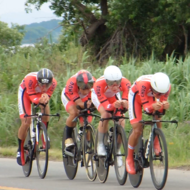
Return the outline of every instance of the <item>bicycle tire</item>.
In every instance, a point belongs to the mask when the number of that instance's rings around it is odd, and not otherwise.
[[[155,188],[159,190],[164,188],[165,185],[167,180],[168,170],[168,156],[167,145],[164,134],[161,129],[156,128],[158,129],[154,129],[153,138],[154,139],[157,134],[159,140],[160,146],[162,151],[159,156],[153,157],[154,153],[153,143],[154,141],[151,143],[150,148],[150,153],[149,157],[150,161],[150,168],[151,176],[153,183],[155,187]],[[156,171],[159,169],[159,174],[161,174],[161,170],[163,170],[163,174],[160,179],[159,181],[158,178]],[[158,166],[162,166],[162,164],[165,164],[162,169]]]
[[[76,141],[76,135],[75,130],[77,129],[73,129],[72,137],[75,144],[75,145],[71,152],[74,154],[74,157],[72,157],[68,155],[65,154],[65,142],[66,136],[65,127],[64,129],[62,141],[62,147],[63,163],[64,167],[67,177],[71,180],[73,180],[75,178],[77,171],[78,167],[77,152],[78,151]]]
[[[22,166],[23,172],[25,176],[25,177],[29,177],[31,173],[32,169],[33,159],[34,149],[33,151],[32,144],[30,134],[30,128],[27,133],[27,134],[24,144],[24,155],[26,162],[24,166]]]
[[[90,181],[94,181],[95,180],[97,175],[96,168],[96,164],[94,159],[94,146],[95,142],[94,137],[94,129],[92,125],[90,124],[88,124],[85,131],[83,131],[83,158],[84,164],[86,171],[87,176]],[[89,137],[90,141],[88,139]]]
[[[133,175],[129,174],[129,178],[131,185],[135,188],[139,187],[142,181],[144,170],[144,169],[139,166],[138,162],[135,161],[135,169],[137,170],[138,167],[138,171],[137,173]],[[142,137],[144,136],[141,135],[138,140],[138,142],[136,146],[135,145],[134,154],[134,161],[137,157],[138,159],[138,153],[140,148],[142,148],[143,144],[143,143]],[[132,129],[129,135],[130,136],[132,132]]]
[[[109,171],[109,163],[105,163],[106,157],[107,156],[98,156],[97,152],[98,138],[98,131],[97,129],[95,143],[95,148],[96,162],[96,166],[97,174],[98,178],[101,183],[105,183],[108,177]],[[108,133],[106,133],[104,137],[104,145],[107,146],[108,146],[108,141],[107,143],[108,137]]]
[[[36,160],[38,173],[41,179],[45,178],[48,168],[48,156],[49,158],[48,149],[48,137],[46,127],[44,123],[42,122],[40,122],[38,128],[38,143],[36,143]],[[37,136],[37,133],[36,134]]]
[[[124,130],[122,126],[118,125],[116,126],[116,130],[113,131],[114,137],[113,139],[114,143],[114,164],[115,172],[117,179],[117,180],[120,185],[124,185],[125,184],[127,179],[126,164],[125,159],[126,161],[127,155],[127,138]],[[120,144],[119,150],[120,150],[118,154],[118,141],[122,142]],[[119,164],[123,164],[121,166],[119,165],[118,164],[119,161],[121,162]]]

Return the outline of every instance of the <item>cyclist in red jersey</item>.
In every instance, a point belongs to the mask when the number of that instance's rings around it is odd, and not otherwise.
[[[157,110],[160,112],[162,112],[164,108],[165,110],[169,109],[169,102],[167,101],[171,88],[171,86],[169,78],[165,73],[158,72],[153,75],[144,75],[138,78],[132,86],[129,93],[129,114],[130,122],[132,126],[133,130],[132,133],[129,138],[128,143],[128,156],[126,160],[126,168],[127,172],[131,174],[135,174],[136,173],[134,165],[133,152],[134,154],[134,148],[137,144],[139,136],[142,134],[143,129],[142,124],[138,122],[143,119],[142,118],[142,107],[147,113],[151,114],[155,112]],[[155,138],[154,143],[155,153],[157,156],[161,150],[158,138]],[[161,128],[161,123],[157,123],[157,127]],[[161,118],[157,118],[155,119],[159,119]]]
[[[93,77],[91,73],[86,70],[80,70],[68,80],[65,87],[62,91],[61,98],[63,104],[66,110],[69,114],[69,116],[66,121],[66,127],[65,125],[66,130],[66,134],[65,147],[66,147],[68,151],[74,144],[72,137],[72,133],[73,129],[76,125],[77,124],[71,121],[79,114],[79,110],[75,107],[78,105],[82,108],[88,108],[92,105],[91,98],[91,90],[96,79]],[[83,122],[80,118],[80,122],[81,126],[79,132],[78,130],[78,135],[77,139],[80,140],[80,135],[82,134],[83,128]],[[87,119],[91,120],[91,117]]]
[[[117,108],[123,108],[127,109],[128,107],[128,94],[131,84],[129,80],[122,76],[121,70],[116,66],[112,65],[107,67],[104,72],[104,75],[98,79],[96,81],[94,85],[94,89],[92,92],[92,101],[95,106],[100,113],[101,114],[101,118],[106,118],[111,117],[111,113]],[[103,139],[105,134],[108,130],[108,120],[103,120],[105,121],[100,121],[98,127],[98,144],[97,151],[98,155],[105,156],[106,154],[105,145],[104,147]],[[118,122],[124,127],[126,121],[122,119]],[[122,159],[119,164],[117,165],[122,165]],[[120,151],[119,144],[118,146],[118,152]],[[122,92],[122,97],[121,99],[120,92]],[[117,114],[119,114],[120,115],[119,111]]]
[[[32,118],[24,118],[24,114],[31,115],[31,103],[37,104],[39,103],[47,106],[45,108],[45,113],[49,114],[50,112],[49,104],[48,103],[51,96],[56,87],[57,83],[57,82],[53,76],[53,73],[48,69],[44,68],[39,71],[30,73],[27,75],[25,77],[22,81],[19,87],[18,92],[18,105],[19,113],[21,121],[21,125],[18,131],[18,143],[17,158],[17,162],[20,166],[25,164],[24,153],[24,143],[27,133],[28,128],[30,127],[31,119]],[[42,119],[43,123],[47,126],[48,126],[49,117],[45,115]],[[44,112],[44,106],[40,105],[41,111]]]

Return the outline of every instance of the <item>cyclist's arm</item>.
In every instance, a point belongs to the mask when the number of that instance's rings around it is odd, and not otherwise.
[[[138,82],[138,86],[139,92],[140,97],[143,108],[147,113],[151,113],[155,110],[154,109],[152,105],[152,101],[150,101],[151,97],[152,99],[154,98],[150,96],[150,97],[147,95],[150,89],[150,88],[147,83],[142,82]]]
[[[39,100],[41,96],[41,93],[36,93],[35,88],[35,87],[37,83],[37,81],[33,79],[35,78],[29,76],[25,78],[25,82],[26,92],[27,92],[32,103],[37,104],[39,103]]]
[[[127,100],[128,102],[128,98],[129,90],[131,86],[131,85],[130,81],[123,77],[121,82],[122,94],[122,100]]]
[[[95,82],[94,89],[100,103],[104,108],[106,111],[113,111],[115,108],[114,103],[110,104],[107,98],[104,94],[104,91],[105,85],[101,85],[101,81],[96,83]]]
[[[67,81],[65,89],[65,94],[69,100],[70,101],[72,101],[76,102],[79,98],[80,100],[80,97],[78,93],[79,90],[76,82],[76,78],[74,77],[72,77]]]

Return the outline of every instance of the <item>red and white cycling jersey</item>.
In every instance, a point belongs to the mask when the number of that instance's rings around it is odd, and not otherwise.
[[[150,83],[153,75],[144,75],[140,77],[139,77],[131,87],[129,94],[129,116],[131,123],[134,123],[139,121],[142,117],[142,107],[143,105],[143,109],[148,113],[152,113],[153,111],[153,109],[152,104],[156,102],[157,101],[164,102],[162,101],[167,101],[169,94],[171,90],[171,84],[169,90],[167,93],[163,94],[159,97],[159,100],[154,98]],[[160,108],[162,109],[158,111],[162,111],[164,109]]]
[[[77,78],[77,74],[79,73],[77,73],[70,78],[68,80],[66,84],[65,91],[64,89],[64,94],[67,98],[70,101],[74,101],[74,103],[77,99],[82,98],[80,99],[88,98],[86,99],[91,99],[91,92],[90,90],[89,94],[85,95],[85,96],[80,93],[79,90],[76,79]],[[96,80],[94,76],[93,78],[94,82]]]
[[[109,89],[105,79],[104,76],[103,76],[96,80],[96,81],[94,85],[94,90],[99,102],[104,108],[104,109],[108,111],[112,111],[114,110],[114,106],[111,104],[114,103],[117,99],[118,101],[118,95],[121,91],[122,93],[122,99],[124,100],[128,100],[128,96],[129,90],[131,86],[131,84],[129,80],[124,77],[122,77],[120,85],[117,92],[114,92],[110,89]],[[95,98],[94,99],[95,101]]]
[[[27,74],[22,81],[19,87],[18,94],[18,102],[20,117],[24,117],[23,116],[25,113],[30,114],[31,105],[31,102],[37,104],[39,103],[39,100],[41,96],[44,92],[42,92],[37,80],[37,72],[33,72],[28,74]],[[57,82],[55,78],[53,78],[52,84],[45,93],[48,94],[48,95],[50,98],[57,85]]]
[[[75,101],[79,99],[79,98],[84,102],[88,100],[91,100],[91,91],[86,95],[81,94],[79,90],[79,88],[77,84],[76,78],[77,78],[78,73],[77,73],[70,78],[68,80],[66,84],[65,88],[63,88],[61,95],[61,99],[64,106],[67,112],[69,108],[69,107],[73,105],[75,105]],[[93,77],[93,80],[96,81],[95,77]]]

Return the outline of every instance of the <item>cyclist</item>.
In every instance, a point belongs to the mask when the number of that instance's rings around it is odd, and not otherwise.
[[[128,94],[131,84],[129,80],[122,76],[121,70],[116,66],[112,65],[113,66],[108,66],[104,71],[104,75],[97,79],[94,85],[94,89],[92,92],[92,101],[95,106],[100,113],[101,114],[101,118],[106,118],[111,117],[111,115],[116,108],[123,108],[127,109],[128,107]],[[98,127],[98,142],[97,151],[98,155],[105,156],[106,154],[105,145],[104,147],[103,139],[105,134],[108,130],[108,120],[103,120],[105,121],[100,121]],[[124,126],[126,121],[122,119],[119,121],[123,128]],[[120,153],[120,149],[118,144],[118,154]],[[122,165],[122,159],[119,164],[117,165]],[[119,111],[116,115],[121,115]],[[121,97],[120,92],[122,92],[122,100]]]
[[[38,104],[43,104],[41,105],[40,105],[41,111],[44,112],[44,106],[42,105],[46,105],[45,108],[45,113],[48,114],[50,113],[50,109],[48,103],[51,96],[56,87],[57,83],[57,82],[53,76],[53,72],[46,68],[43,68],[37,72],[33,72],[26,75],[22,81],[19,87],[18,92],[18,107],[21,121],[21,125],[18,131],[18,143],[17,158],[17,162],[20,166],[25,164],[24,151],[24,143],[27,133],[28,128],[30,127],[31,119],[32,118],[24,118],[24,114],[31,115],[31,103]],[[42,119],[43,123],[48,127],[49,116],[43,116]]]
[[[65,146],[68,151],[73,145],[74,147],[74,143],[72,137],[72,133],[73,129],[76,125],[77,124],[71,121],[79,114],[79,110],[75,107],[78,105],[82,108],[88,108],[92,105],[91,100],[91,90],[96,79],[93,77],[91,73],[86,70],[80,70],[67,81],[65,88],[64,87],[62,91],[61,98],[62,102],[66,110],[69,114],[69,116],[66,121],[66,127],[65,125],[66,135]],[[83,121],[81,117],[80,119],[80,123],[81,125],[77,139],[80,140],[80,135],[82,135],[83,127]],[[92,117],[89,117],[87,121],[91,122]]]
[[[169,107],[169,102],[167,101],[171,88],[169,77],[164,73],[159,72],[152,75],[144,75],[138,78],[132,86],[129,93],[129,114],[130,122],[132,126],[133,130],[132,133],[129,138],[128,143],[128,156],[126,160],[126,168],[127,172],[131,174],[135,174],[136,173],[134,165],[133,152],[134,154],[134,148],[137,144],[139,136],[142,134],[143,129],[142,124],[138,122],[143,119],[142,118],[142,107],[148,114],[152,114],[153,113],[157,110],[162,113],[163,109],[167,110]],[[158,138],[155,138],[154,143],[155,154],[158,155],[161,150]],[[161,123],[157,123],[157,127],[161,128]],[[156,119],[161,119],[157,117]]]

